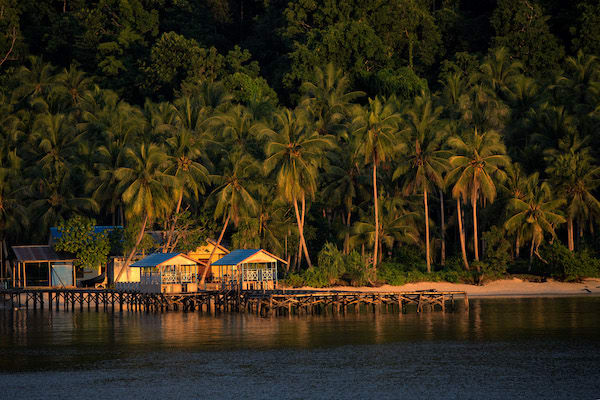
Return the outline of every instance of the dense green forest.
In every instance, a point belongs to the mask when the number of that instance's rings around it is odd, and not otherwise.
[[[466,280],[529,271],[568,280],[600,274],[600,60],[600,0],[322,0],[51,0],[0,0],[0,230],[2,269],[10,258],[9,245],[46,242],[49,228],[78,215],[93,219],[99,224],[125,226],[124,255],[153,246],[146,230],[167,231],[163,250],[184,250],[206,237],[220,238],[234,248],[263,247],[289,260],[288,280],[294,284],[327,285],[343,278],[357,284],[382,282],[399,283],[415,278]]]

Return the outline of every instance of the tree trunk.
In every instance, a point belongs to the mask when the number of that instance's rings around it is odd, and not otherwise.
[[[425,225],[426,247],[426,258],[427,272],[431,274],[431,264],[430,251],[429,228],[429,224],[428,203],[427,188],[425,184],[423,187],[423,196],[425,216]]]
[[[474,188],[472,195],[472,201],[473,219],[474,249],[474,256],[476,261],[479,261],[478,241],[477,210],[477,192]]]
[[[462,215],[460,198],[457,198],[457,215],[458,219],[459,231],[460,240],[462,256],[465,267],[468,270],[470,270],[467,258],[466,251],[465,236],[462,221]]]
[[[178,200],[173,221],[170,229],[168,234],[166,243],[163,249],[163,253],[165,253],[169,251],[170,244],[171,244],[174,233],[175,228],[179,213],[182,202],[183,194],[183,190],[181,190]]]
[[[349,254],[350,250],[349,249],[350,232],[351,216],[351,211],[347,211],[346,225],[346,229],[344,245],[344,254]]]
[[[375,213],[375,233],[374,250],[373,263],[373,267],[376,271],[377,266],[378,254],[379,232],[379,222],[378,224],[379,218],[378,204],[377,181],[377,162],[376,157],[374,157],[373,164],[373,189]]]
[[[529,265],[528,270],[530,273],[532,266],[533,257],[534,251],[535,239],[533,238],[532,237],[530,252],[529,261]]]
[[[217,248],[219,247],[222,240],[230,219],[230,214],[229,212],[224,224],[223,228],[219,236],[216,244],[211,251],[208,261],[208,264],[204,270],[200,281],[200,285],[203,285],[205,281],[207,273],[211,266],[211,260]]]
[[[140,232],[138,235],[136,242],[129,255],[114,281],[114,284],[118,282],[122,274],[126,269],[131,261],[143,237],[148,219],[148,215],[145,215],[143,223]]]
[[[4,276],[4,254],[3,250],[4,238],[1,243],[0,241],[0,284]]]
[[[519,232],[517,232],[515,246],[515,254],[517,259],[519,258],[520,254],[520,236]]]
[[[568,247],[570,251],[574,251],[574,234],[573,219],[570,217],[567,218],[568,234]]]
[[[441,256],[440,261],[442,266],[445,266],[446,253],[445,226],[445,212],[444,207],[445,209],[443,189],[442,191],[440,188],[440,200],[441,222]]]
[[[295,212],[297,220],[298,227],[301,245],[304,251],[304,254],[307,260],[310,269],[312,265],[304,237],[302,219],[298,208],[298,204],[297,200],[294,195],[293,201]]]

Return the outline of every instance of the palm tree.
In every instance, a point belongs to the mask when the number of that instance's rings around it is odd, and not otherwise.
[[[351,225],[351,221],[353,206],[353,202],[361,190],[361,181],[364,177],[358,163],[357,157],[352,153],[350,145],[344,145],[339,152],[329,152],[329,164],[325,170],[323,176],[323,181],[326,183],[323,189],[323,197],[329,205],[336,207],[341,205],[343,207],[342,218],[345,225],[343,253],[349,254],[350,250],[349,244]]]
[[[444,185],[442,176],[448,165],[448,152],[442,149],[446,135],[439,117],[443,107],[434,107],[430,97],[424,94],[415,99],[413,107],[407,112],[404,120],[406,125],[404,142],[403,160],[394,172],[393,179],[403,178],[404,195],[413,194],[422,189],[425,215],[425,236],[427,273],[431,272],[431,263],[429,229],[428,192],[433,191],[436,187],[440,188]]]
[[[575,57],[567,57],[566,62],[566,72],[564,76],[559,77],[557,83],[554,87],[558,89],[559,95],[569,104],[571,112],[579,116],[585,115],[591,112],[597,105],[597,97],[600,93],[600,64],[596,55],[585,55],[580,49]]]
[[[138,218],[142,218],[142,224],[135,243],[126,260],[124,266],[128,266],[132,259],[143,237],[148,222],[167,213],[170,205],[170,199],[168,189],[175,185],[174,178],[164,172],[167,156],[157,145],[142,143],[134,148],[126,148],[125,155],[129,166],[119,168],[115,174],[119,182],[117,190],[122,193],[122,199],[126,206],[126,216],[129,221]],[[122,268],[114,282],[118,281],[125,268]]]
[[[550,177],[551,181],[566,201],[567,208],[566,213],[567,218],[568,240],[569,250],[574,251],[574,221],[579,222],[581,234],[585,223],[591,216],[600,214],[600,202],[594,195],[594,190],[600,186],[600,168],[591,154],[591,149],[585,146],[588,138],[581,140],[577,134],[559,143],[559,148],[545,151],[545,158],[547,165],[546,172]]]
[[[215,250],[220,245],[230,220],[238,227],[240,220],[243,215],[256,213],[257,209],[257,205],[252,192],[253,180],[257,175],[260,169],[255,161],[247,155],[242,155],[235,153],[229,153],[228,159],[223,171],[223,175],[211,175],[212,181],[218,185],[213,191],[210,196],[216,200],[216,204],[214,215],[215,219],[221,218],[224,220],[222,229],[219,236],[216,244],[213,248],[209,257],[209,262],[211,261]],[[204,284],[208,268],[204,268],[200,283]]]
[[[455,183],[452,191],[453,197],[457,199],[461,197],[465,199],[470,198],[473,212],[474,259],[479,262],[478,241],[477,204],[480,197],[490,202],[494,201],[497,193],[496,182],[504,181],[505,173],[502,169],[510,163],[510,159],[506,154],[506,150],[498,133],[494,131],[480,133],[476,130],[466,133],[465,138],[455,137],[449,138],[448,143],[456,154],[449,158],[451,169],[448,175],[448,180]]]
[[[350,239],[350,246],[355,247],[360,244],[374,245],[375,241],[375,236],[379,237],[379,252],[381,259],[384,247],[389,251],[393,249],[395,243],[415,244],[419,243],[419,234],[415,224],[417,214],[406,210],[405,203],[401,198],[395,197],[384,197],[381,202],[381,222],[378,226],[378,233],[375,229],[375,225],[371,222],[361,221],[355,223],[352,228],[352,235]]]
[[[487,87],[497,94],[499,94],[508,89],[511,84],[520,76],[523,66],[521,62],[513,60],[510,56],[508,49],[504,47],[496,48],[490,55],[488,55],[480,67],[480,78]]]
[[[231,151],[242,153],[256,153],[258,149],[253,149],[252,145],[260,127],[259,123],[255,121],[251,113],[242,105],[234,105],[226,112],[218,115],[214,118],[216,123],[222,128],[222,134],[227,148]]]
[[[168,155],[169,153],[168,164],[165,173],[173,176],[177,179],[177,184],[174,189],[177,197],[177,203],[173,219],[165,247],[164,252],[168,252],[171,243],[182,202],[185,193],[191,193],[196,200],[198,197],[198,193],[204,193],[204,185],[210,182],[208,169],[202,164],[196,160],[201,158],[202,148],[198,142],[194,140],[194,134],[190,131],[186,129],[178,129],[174,135],[167,139]]]
[[[507,179],[502,183],[502,188],[508,195],[510,199],[517,199],[522,201],[526,199],[529,194],[532,184],[531,180],[535,178],[537,180],[537,175],[527,176],[525,172],[519,163],[512,163],[507,167],[506,171]],[[519,257],[522,235],[522,231],[516,228],[515,233],[515,249],[516,257]],[[537,181],[536,182],[533,186],[537,185]]]
[[[29,67],[23,66],[18,70],[16,75],[19,85],[13,92],[13,99],[19,101],[28,97],[33,98],[48,93],[54,84],[55,77],[53,74],[53,68],[51,64],[44,62],[41,58],[34,56],[29,56],[28,61]]]
[[[564,217],[560,215],[559,208],[565,203],[564,199],[553,200],[550,186],[545,182],[539,183],[538,173],[536,173],[529,178],[528,187],[528,192],[524,199],[514,197],[510,200],[509,209],[512,215],[505,223],[505,228],[510,232],[523,232],[525,237],[531,240],[529,267],[531,269],[534,253],[539,257],[538,249],[544,238],[544,233],[548,233],[554,238],[556,238],[555,228],[560,224],[565,222]]]
[[[69,69],[64,69],[61,73],[56,76],[56,89],[68,97],[71,102],[73,107],[78,106],[85,91],[89,89],[92,83],[92,79],[86,76],[85,72],[77,69],[75,65],[71,64]]]
[[[304,235],[304,217],[306,206],[306,197],[314,198],[317,188],[317,180],[318,170],[324,157],[324,151],[333,147],[332,135],[321,135],[311,129],[306,111],[302,109],[291,110],[285,109],[275,115],[274,130],[266,127],[261,130],[261,134],[268,138],[265,150],[266,158],[264,162],[265,171],[269,173],[277,169],[277,186],[282,196],[294,207],[298,228],[301,246],[310,269],[312,265]],[[302,215],[300,211],[298,205],[299,200],[302,206]]]
[[[86,211],[99,212],[99,207],[95,200],[87,197],[76,197],[73,190],[74,185],[71,179],[69,179],[67,174],[63,174],[50,177],[42,175],[35,178],[29,188],[29,195],[32,199],[29,204],[33,218],[37,223],[36,229],[40,232],[47,232],[51,226],[55,226],[56,224],[65,220],[75,213]]]
[[[398,141],[398,125],[400,116],[392,102],[378,97],[370,99],[367,107],[359,107],[355,109],[355,117],[353,118],[351,139],[354,144],[356,157],[361,157],[366,165],[372,164],[373,195],[374,203],[375,227],[373,266],[375,270],[377,266],[379,242],[379,213],[377,183],[377,168],[381,162],[387,161],[401,147]]]
[[[349,108],[352,102],[358,98],[364,96],[364,93],[359,91],[349,91],[350,83],[348,76],[344,75],[342,69],[337,69],[333,64],[329,63],[324,69],[316,66],[313,80],[304,82],[301,87],[301,90],[304,94],[301,104],[310,111],[316,121],[317,129],[320,134],[334,134],[342,131],[342,127],[340,123],[348,114]]]
[[[43,114],[38,117],[34,126],[34,137],[39,138],[39,148],[42,154],[40,161],[43,170],[51,176],[57,176],[70,173],[69,163],[73,160],[77,153],[77,148],[81,135],[77,133],[69,116],[62,114]]]

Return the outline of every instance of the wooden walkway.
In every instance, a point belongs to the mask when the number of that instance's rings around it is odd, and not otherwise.
[[[342,314],[349,312],[391,312],[404,313],[414,309],[417,313],[438,310],[443,312],[458,310],[456,300],[462,300],[462,310],[469,310],[468,297],[465,292],[453,291],[449,292],[427,291],[401,292],[371,292],[275,290],[271,291],[203,291],[193,293],[171,294],[151,294],[103,289],[33,289],[0,289],[0,302],[11,308],[62,310],[147,311],[176,311],[218,313],[230,312],[253,313],[261,316],[284,315],[309,315],[335,313]]]

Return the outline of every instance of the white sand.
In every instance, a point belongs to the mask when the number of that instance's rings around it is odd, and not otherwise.
[[[508,280],[501,280],[490,282],[481,286],[466,284],[458,284],[446,282],[424,282],[412,283],[399,286],[384,285],[379,287],[362,287],[340,286],[323,289],[327,290],[377,292],[395,292],[410,291],[434,289],[438,291],[465,291],[469,296],[476,297],[488,296],[493,297],[543,296],[562,296],[585,295],[600,295],[600,279],[587,279],[580,283],[572,283],[560,282],[549,280],[546,282],[540,283],[524,281],[516,278]],[[304,290],[315,289],[307,287],[303,287]]]

